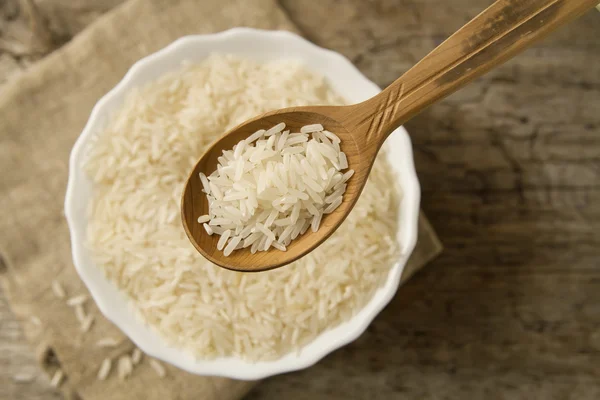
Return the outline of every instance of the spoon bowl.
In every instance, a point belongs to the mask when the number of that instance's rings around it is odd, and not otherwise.
[[[208,149],[195,166],[187,181],[182,200],[182,216],[184,228],[193,245],[205,257],[219,266],[237,271],[261,271],[283,266],[310,252],[323,242],[339,227],[356,203],[381,146],[390,133],[428,106],[461,88],[474,79],[509,59],[536,41],[595,6],[598,0],[499,0],[465,25],[408,71],[375,97],[358,104],[347,106],[298,107],[270,112],[238,126],[223,136]],[[292,241],[285,252],[274,249],[253,254],[247,249],[237,250],[227,257],[217,249],[218,235],[208,235],[197,221],[198,216],[208,214],[208,203],[198,173],[209,175],[217,168],[217,157],[259,129],[268,129],[282,122],[293,131],[298,131],[302,126],[319,123],[341,139],[340,147],[347,155],[349,168],[356,171],[349,181],[340,206],[332,213],[324,217],[318,232],[307,232]]]
[[[316,248],[332,234],[347,216],[359,197],[368,176],[368,171],[359,168],[363,161],[369,162],[365,154],[361,154],[359,145],[352,134],[343,125],[327,114],[347,107],[313,106],[315,107],[297,107],[273,111],[248,121],[234,128],[209,146],[192,171],[185,186],[182,198],[182,216],[184,228],[193,245],[205,258],[218,265],[228,269],[255,272],[269,270],[292,262]],[[230,150],[236,144],[260,129],[268,129],[284,120],[287,128],[292,132],[299,132],[301,127],[309,124],[320,123],[328,130],[335,133],[341,140],[340,147],[347,157],[349,168],[357,171],[348,181],[342,204],[330,214],[324,215],[317,234],[304,233],[292,241],[285,252],[278,251],[257,252],[252,254],[249,247],[237,250],[227,257],[217,247],[219,235],[208,235],[201,224],[196,221],[198,217],[209,213],[208,201],[199,178],[199,172],[209,175],[217,169],[218,159],[224,150]]]

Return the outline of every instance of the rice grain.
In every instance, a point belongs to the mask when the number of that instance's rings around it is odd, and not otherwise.
[[[52,283],[52,290],[56,297],[60,299],[64,299],[66,296],[66,292],[65,290],[59,281],[55,280]]]
[[[57,388],[62,384],[64,378],[64,374],[62,370],[61,369],[57,369],[59,370],[56,370],[51,379],[50,385],[54,387]]]
[[[166,375],[166,370],[164,366],[161,363],[154,359],[150,359],[149,363],[150,363],[151,368],[156,372],[159,377],[164,378]]]
[[[83,305],[88,300],[88,296],[84,294],[72,297],[67,300],[67,305],[73,307],[80,305]]]
[[[133,370],[133,364],[131,358],[127,355],[123,355],[118,359],[117,370],[118,375],[119,379],[123,381],[130,377]]]
[[[110,372],[112,364],[112,362],[110,358],[105,358],[102,362],[97,375],[97,379],[103,381],[107,378]]]

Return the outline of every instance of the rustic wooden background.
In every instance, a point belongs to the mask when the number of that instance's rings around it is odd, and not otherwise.
[[[447,248],[443,255],[411,280],[361,339],[308,370],[267,380],[250,393],[249,399],[453,399],[599,399],[600,393],[600,13],[593,11],[492,73],[406,124],[413,139],[417,169],[423,189],[423,207]],[[347,55],[359,68],[380,85],[387,85],[465,22],[484,8],[492,0],[279,0],[289,16],[312,41]],[[76,33],[123,0],[0,0],[0,85],[71,39]],[[46,380],[38,371],[31,350],[0,291],[0,399],[59,399]],[[34,377],[33,383],[19,383],[19,379]]]

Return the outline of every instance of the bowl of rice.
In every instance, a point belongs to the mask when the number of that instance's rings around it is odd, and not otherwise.
[[[220,33],[184,37],[133,65],[121,82],[98,102],[71,153],[65,212],[70,231],[74,265],[102,313],[128,336],[144,353],[195,374],[253,380],[309,367],[334,350],[357,339],[396,293],[404,267],[417,241],[420,190],[414,167],[410,138],[403,127],[395,130],[382,148],[361,197],[346,221],[327,241],[310,254],[283,268],[259,273],[243,273],[226,270],[210,263],[195,250],[183,230],[180,213],[181,193],[190,170],[206,148],[225,131],[250,118],[273,109],[303,105],[357,103],[373,96],[381,90],[340,54],[321,48],[289,32],[237,28]]]

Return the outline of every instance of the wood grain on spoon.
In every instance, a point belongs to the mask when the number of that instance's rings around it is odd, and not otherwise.
[[[313,250],[330,236],[352,210],[365,184],[378,151],[390,133],[432,103],[454,92],[472,80],[507,60],[534,42],[595,6],[598,0],[499,0],[464,26],[407,72],[378,95],[364,102],[348,106],[316,106],[290,108],[271,112],[248,121],[233,129],[211,145],[195,166],[187,181],[182,198],[182,218],[185,231],[195,248],[210,261],[225,268],[241,271],[261,271],[276,268],[292,262]],[[241,140],[260,129],[267,129],[283,121],[293,133],[305,125],[319,123],[340,137],[342,150],[347,154],[349,166],[355,173],[348,183],[343,202],[333,213],[323,217],[320,228],[316,233],[308,232],[292,241],[285,252],[274,249],[252,254],[248,248],[237,250],[227,257],[217,249],[218,235],[209,236],[197,221],[198,217],[209,213],[207,199],[198,176],[199,171],[209,175],[216,169],[217,161],[223,150],[229,150]]]

